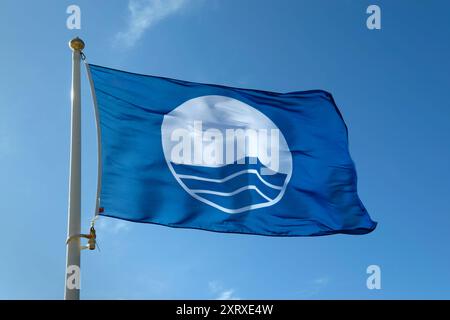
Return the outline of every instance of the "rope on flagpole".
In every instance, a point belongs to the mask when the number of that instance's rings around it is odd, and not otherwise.
[[[97,131],[98,149],[98,171],[97,188],[95,210],[94,215],[91,220],[90,225],[90,230],[89,234],[77,234],[69,235],[66,241],[66,245],[67,244],[76,239],[83,238],[88,239],[88,245],[84,246],[80,246],[81,251],[83,249],[95,250],[96,246],[98,248],[96,237],[95,222],[99,217],[99,213],[104,209],[99,207],[100,201],[99,195],[100,191],[101,175],[101,141],[99,120],[98,115],[98,111],[95,93],[92,80],[88,62],[87,61],[86,56],[82,50],[82,48],[79,49],[80,58],[85,64],[93,98],[94,102],[94,110],[96,122]]]
[[[99,214],[104,211],[100,206],[101,179],[102,175],[102,168],[101,129],[100,124],[98,107],[96,94],[92,77],[90,70],[90,66],[84,53],[82,53],[81,57],[85,65],[91,91],[91,94],[93,101],[94,112],[96,124],[97,138],[97,188],[95,201],[95,209],[93,218],[91,220],[91,230],[95,231],[94,227],[95,223],[99,217]]]

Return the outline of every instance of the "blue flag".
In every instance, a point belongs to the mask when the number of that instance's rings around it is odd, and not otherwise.
[[[158,224],[173,227],[192,228],[212,231],[279,236],[315,236],[339,233],[350,234],[364,234],[372,231],[376,226],[358,197],[356,171],[348,150],[347,127],[330,93],[319,90],[285,93],[279,93],[203,84],[131,73],[93,65],[89,66],[98,113],[101,142],[101,171],[100,214],[131,221]]]

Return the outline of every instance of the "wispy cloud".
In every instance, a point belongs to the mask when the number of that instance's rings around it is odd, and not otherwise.
[[[102,216],[96,223],[96,227],[98,231],[100,231],[104,233],[109,233],[115,235],[120,233],[127,232],[129,231],[131,227],[130,224],[132,223],[123,220],[115,219],[104,219]]]
[[[215,281],[211,281],[210,283],[209,281],[209,288],[212,294],[216,296],[215,300],[240,300],[240,298],[235,295],[235,290],[233,289],[224,289],[224,288],[219,282]]]
[[[324,276],[315,279],[310,282],[304,289],[300,291],[300,295],[304,298],[308,298],[313,296],[317,294],[321,291],[328,285],[330,281],[329,277]]]
[[[177,12],[181,9],[188,3],[193,0],[129,0],[128,7],[130,13],[127,30],[117,33],[116,40],[118,40],[127,47],[131,47],[141,38],[145,31],[168,16]]]
[[[239,300],[239,297],[235,296],[233,288],[228,290],[222,291],[218,297],[217,296],[216,300]]]

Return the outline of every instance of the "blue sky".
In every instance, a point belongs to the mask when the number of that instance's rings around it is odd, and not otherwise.
[[[278,91],[322,89],[332,92],[349,128],[350,150],[358,171],[360,196],[378,226],[373,233],[363,236],[341,235],[311,238],[280,238],[224,234],[133,223],[101,217],[97,226],[101,252],[82,252],[82,299],[205,299],[228,298],[253,299],[339,299],[450,298],[450,231],[450,103],[448,98],[450,66],[450,4],[446,1],[343,1],[182,0],[165,2],[157,7],[154,1],[141,1],[140,10],[132,11],[128,1],[22,1],[2,0],[0,6],[0,33],[2,41],[0,53],[0,209],[1,220],[0,299],[62,299],[64,286],[69,154],[71,52],[66,43],[77,34],[84,39],[89,62],[130,71],[195,81]],[[93,212],[96,184],[96,144],[93,111],[87,80],[83,72],[83,227],[87,231]],[[377,3],[382,9],[382,30],[371,31],[366,28],[366,7]],[[372,264],[380,265],[382,272],[382,290],[366,289],[366,267]],[[82,30],[68,30],[66,9],[69,4],[79,4],[82,14]]]

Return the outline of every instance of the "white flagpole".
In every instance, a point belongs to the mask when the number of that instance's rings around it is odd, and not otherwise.
[[[84,43],[80,38],[75,38],[70,41],[69,45],[72,50],[72,80],[71,103],[71,141],[70,164],[69,192],[68,211],[68,236],[66,262],[65,296],[65,300],[79,300],[80,296],[80,243],[81,223],[81,114],[80,79],[80,65],[81,53],[84,47]]]

